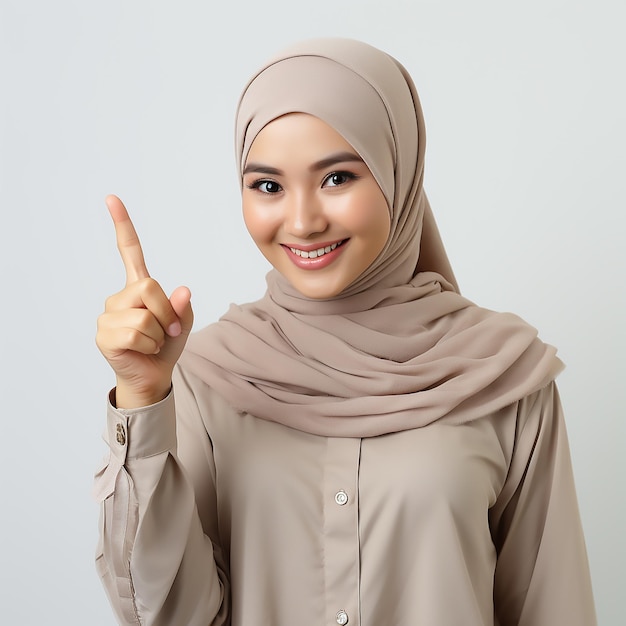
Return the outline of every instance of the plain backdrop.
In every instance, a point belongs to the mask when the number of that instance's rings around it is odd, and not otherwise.
[[[140,233],[151,273],[169,290],[184,282],[193,292],[197,328],[217,319],[231,301],[242,302],[262,295],[267,265],[248,238],[241,219],[233,153],[233,115],[239,93],[250,73],[279,48],[300,38],[336,35],[363,39],[394,54],[411,71],[421,96],[427,128],[426,188],[464,295],[486,307],[514,311],[539,328],[544,341],[557,345],[568,369],[559,377],[601,625],[625,625],[626,558],[625,377],[625,166],[626,124],[624,4],[621,0],[529,0],[515,3],[498,0],[354,0],[176,1],[0,0],[0,143],[1,408],[0,623],[10,625],[108,626],[115,624],[93,566],[98,510],[90,495],[93,474],[105,451],[102,441],[106,394],[114,379],[94,345],[95,323],[106,296],[123,287],[123,272],[103,198],[114,191],[126,201]]]

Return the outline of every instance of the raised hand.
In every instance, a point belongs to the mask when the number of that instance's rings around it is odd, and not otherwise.
[[[121,408],[134,408],[151,404],[163,399],[169,391],[173,367],[180,356],[192,327],[193,317],[189,288],[179,286],[168,298],[158,283],[149,275],[138,236],[126,209],[120,199],[112,195],[106,198],[106,203],[114,223],[118,248],[126,271],[126,285],[123,290],[107,299],[104,313],[98,318],[97,345],[115,372],[117,381],[116,394],[116,405]]]

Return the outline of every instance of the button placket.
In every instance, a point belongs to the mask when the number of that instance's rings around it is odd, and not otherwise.
[[[350,626],[359,626],[360,578],[360,555],[358,513],[358,480],[360,460],[361,440],[357,438],[328,438],[324,471],[324,550],[326,623],[343,625],[347,624],[350,615]]]

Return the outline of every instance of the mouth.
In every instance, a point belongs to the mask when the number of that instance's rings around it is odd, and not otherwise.
[[[338,247],[345,243],[346,239],[340,241],[331,243],[318,248],[308,249],[299,248],[288,245],[285,246],[294,254],[304,259],[312,259],[321,257],[333,251]],[[311,246],[306,247],[310,248]]]
[[[344,246],[350,239],[344,239],[338,241],[315,244],[309,244],[297,246],[292,244],[281,244],[290,259],[298,268],[306,270],[320,270],[325,268],[332,264],[344,250]]]

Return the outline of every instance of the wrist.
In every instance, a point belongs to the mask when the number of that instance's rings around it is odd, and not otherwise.
[[[158,403],[169,395],[171,388],[171,382],[164,386],[153,389],[141,391],[136,390],[120,381],[118,381],[111,398],[114,406],[119,409],[134,409],[149,406]]]

